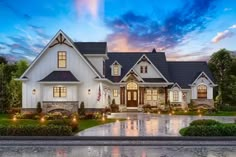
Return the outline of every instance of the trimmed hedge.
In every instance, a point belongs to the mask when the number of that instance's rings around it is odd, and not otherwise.
[[[67,126],[71,127],[73,132],[80,130],[79,129],[77,120],[76,122],[73,122],[73,121],[66,119],[68,120],[56,120],[48,121],[48,126]]]
[[[217,125],[221,124],[221,123],[215,120],[209,119],[202,119],[200,120],[196,120],[191,122],[190,125],[191,126],[197,126],[202,125],[206,126]]]
[[[0,125],[0,136],[71,136],[72,134],[72,128],[68,126],[57,126],[53,125],[45,126],[35,126],[31,125],[21,126],[13,126],[15,125],[10,126],[6,126]]]
[[[236,136],[236,125],[234,124],[228,125],[230,124],[222,124],[218,125],[212,125],[208,126],[204,125],[200,125],[190,126],[186,128],[184,128],[180,130],[180,134],[183,136]]]

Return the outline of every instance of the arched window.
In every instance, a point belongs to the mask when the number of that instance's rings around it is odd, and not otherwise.
[[[127,85],[127,90],[137,90],[138,88],[137,84],[134,82],[129,82]]]
[[[179,100],[179,93],[176,89],[174,92],[173,90],[173,101],[178,102]]]
[[[206,85],[202,85],[202,84],[198,86],[197,89],[198,98],[201,99],[206,99],[207,97],[207,86]]]

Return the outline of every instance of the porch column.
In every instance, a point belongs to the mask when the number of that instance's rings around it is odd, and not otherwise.
[[[125,87],[120,87],[120,104],[125,104]]]
[[[168,94],[167,87],[165,87],[165,104],[167,104],[168,98]]]
[[[139,104],[144,104],[144,87],[139,87]]]

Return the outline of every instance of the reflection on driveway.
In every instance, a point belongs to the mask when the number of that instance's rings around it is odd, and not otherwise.
[[[179,136],[179,131],[180,129],[189,125],[191,121],[198,119],[214,119],[222,122],[229,123],[233,123],[235,119],[235,117],[231,117],[201,116],[203,117],[195,116],[179,116],[159,115],[155,115],[139,113],[116,113],[118,114],[113,114],[112,113],[111,118],[126,118],[129,120],[107,124],[90,128],[78,133],[77,135],[80,136]]]

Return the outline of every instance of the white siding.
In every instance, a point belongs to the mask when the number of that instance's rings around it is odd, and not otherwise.
[[[143,78],[162,78],[160,74],[156,71],[152,65],[147,62],[141,62],[135,66],[134,69],[137,74]],[[140,73],[140,66],[147,66],[148,68],[148,69],[147,73]]]
[[[78,101],[85,101],[85,107],[90,108],[96,108],[96,107],[100,108],[100,103],[102,102],[97,102],[98,90],[99,86],[99,82],[93,80],[96,76],[95,74],[85,61],[78,55],[74,49],[69,47],[65,45],[57,45],[48,49],[28,72],[26,76],[30,79],[23,84],[23,108],[35,108],[38,101],[42,101],[45,97],[40,90],[43,87],[37,82],[45,77],[53,71],[58,70],[69,70],[74,74],[76,78],[80,80],[81,84],[79,86],[77,93],[70,93],[68,94],[73,94],[68,96],[68,100],[72,99],[76,101],[76,97],[74,94],[78,95]],[[59,69],[57,67],[57,51],[67,51],[67,67]],[[36,94],[32,96],[32,90],[36,88]],[[88,94],[88,89],[92,90],[89,96]],[[102,88],[101,91],[102,93]]]
[[[101,74],[103,75],[103,64],[104,58],[102,57],[95,56],[97,57],[93,56],[87,56],[88,60],[92,63],[95,68],[96,66],[96,68],[100,73]]]
[[[196,99],[198,98],[197,93],[197,87],[202,84],[207,86],[207,99],[213,99],[213,87],[209,85],[210,83],[210,81],[205,78],[199,78],[196,82],[195,81],[196,85],[191,87],[192,93],[192,99]]]

